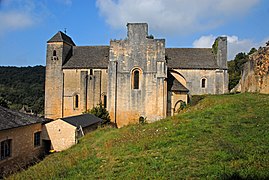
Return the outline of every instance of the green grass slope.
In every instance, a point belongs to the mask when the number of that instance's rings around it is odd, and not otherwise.
[[[155,123],[142,125],[134,125],[118,129],[112,129],[106,128],[98,130],[82,138],[79,144],[64,152],[52,154],[43,161],[25,171],[10,177],[10,179],[105,179],[170,179],[191,178],[224,179],[244,178],[251,179],[269,179],[269,96],[258,94],[237,94],[234,95],[209,96],[202,100],[196,105],[187,109],[181,114]]]

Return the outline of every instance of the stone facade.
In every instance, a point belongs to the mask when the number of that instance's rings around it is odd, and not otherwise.
[[[34,133],[43,131],[42,130],[42,126],[40,122],[36,124],[10,129],[0,131],[0,142],[4,142],[2,141],[9,139],[11,140],[11,153],[10,157],[0,160],[0,176],[3,172],[5,174],[9,174],[10,172],[14,172],[24,167],[30,163],[35,161],[40,158],[41,155],[44,155],[44,150],[41,141],[39,146],[34,147]]]
[[[44,134],[43,139],[52,141],[51,142],[51,149],[55,150],[56,151],[61,151],[66,149],[70,147],[75,144],[76,144],[76,134],[77,128],[74,126],[70,125],[70,124],[59,119],[46,124],[44,128],[43,129]]]
[[[109,98],[108,108],[112,121],[116,122],[119,127],[132,123],[137,123],[140,117],[146,118],[150,121],[157,120],[166,117],[166,88],[167,68],[165,60],[165,39],[151,39],[147,38],[148,34],[148,29],[147,24],[140,24],[128,24],[128,37],[126,40],[112,41],[110,43],[110,55],[108,69],[108,100]],[[138,81],[138,86],[134,87],[135,81]],[[134,78],[136,71],[138,75],[137,79]]]
[[[106,107],[110,114],[112,121],[119,127],[132,123],[137,123],[141,117],[146,118],[147,121],[151,122],[174,114],[182,101],[187,103],[189,95],[213,94],[222,94],[228,92],[227,53],[227,37],[221,37],[217,38],[213,48],[165,48],[165,39],[155,39],[151,36],[148,36],[148,25],[145,23],[127,23],[127,38],[123,40],[111,40],[110,46],[76,46],[70,37],[60,31],[48,41],[47,50],[47,57],[45,99],[45,116],[54,119],[80,114],[84,111],[93,107],[101,103]]]

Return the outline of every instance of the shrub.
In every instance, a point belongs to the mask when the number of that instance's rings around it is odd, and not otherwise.
[[[92,114],[102,119],[103,121],[102,120],[102,125],[109,124],[110,122],[110,118],[109,113],[106,109],[102,104],[98,104],[98,105],[94,107],[90,110],[88,110],[82,113],[84,114],[89,113],[87,114]]]

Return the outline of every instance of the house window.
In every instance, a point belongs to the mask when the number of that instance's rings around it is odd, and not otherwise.
[[[55,49],[53,52],[53,55],[54,57],[57,56],[56,51]]]
[[[6,139],[8,140],[5,140],[1,142],[0,153],[0,160],[2,160],[6,158],[11,157],[11,141],[13,140],[9,139]]]
[[[34,133],[34,147],[37,147],[41,145],[40,140],[40,138],[41,132],[38,132]]]
[[[79,95],[77,93],[74,97],[74,107],[75,109],[78,108],[79,104]]]
[[[133,89],[139,89],[139,70],[135,70],[133,73]]]
[[[201,87],[204,88],[206,87],[206,79],[204,77],[201,81]]]

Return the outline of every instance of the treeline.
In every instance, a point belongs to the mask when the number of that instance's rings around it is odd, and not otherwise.
[[[23,106],[27,109],[32,111],[34,113],[39,114],[43,114],[44,110],[44,93],[45,71],[45,66],[25,67],[6,67],[0,66],[0,104],[11,109],[20,110]]]

